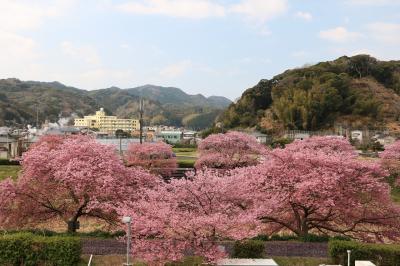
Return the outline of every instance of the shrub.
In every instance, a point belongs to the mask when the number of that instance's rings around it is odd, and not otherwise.
[[[329,242],[329,253],[334,262],[337,264],[347,265],[347,250],[351,250],[351,262],[353,266],[355,260],[370,260],[378,266],[383,266],[400,265],[400,245],[374,244],[370,244],[347,241],[333,240]]]
[[[115,238],[125,236],[125,231],[119,231],[111,232],[99,230],[95,230],[87,233],[79,233],[78,235],[82,237],[87,237],[104,238]]]
[[[263,241],[255,240],[249,240],[245,241],[236,241],[234,246],[233,255],[234,258],[263,258],[264,254],[265,246]]]
[[[284,138],[280,138],[278,139],[274,139],[270,145],[273,148],[283,148],[288,144],[292,143],[293,141],[292,139]]]
[[[46,229],[29,229],[25,230],[0,230],[0,235],[6,235],[22,233],[29,233],[36,236],[44,236],[48,237],[55,236],[65,237],[72,236],[84,238],[105,238],[103,239],[112,238],[116,238],[125,236],[125,231],[120,230],[113,232],[98,230],[96,230],[88,232],[79,232],[73,233],[61,232],[61,233],[53,231]]]
[[[40,236],[48,236],[46,237],[52,236],[56,236],[62,234],[57,232],[46,229],[27,229],[25,230],[0,230],[0,235],[4,235],[21,234],[30,234]]]
[[[267,241],[269,240],[269,236],[264,234],[259,234],[261,235],[258,235],[252,238],[252,240]]]
[[[0,165],[20,165],[20,162],[16,160],[9,161],[11,160],[7,159],[0,159]]]
[[[81,253],[81,243],[79,238],[71,237],[63,237],[59,236],[53,237],[46,237],[34,235],[30,233],[18,233],[16,234],[12,234],[0,236],[0,265],[23,265],[27,266],[32,265],[64,265],[62,266],[77,265],[80,259]]]
[[[351,241],[352,239],[350,237],[346,236],[335,236],[329,239],[332,240],[338,240],[347,241]]]
[[[251,239],[253,240],[268,241],[292,241],[313,242],[327,242],[330,240],[345,240],[347,241],[352,240],[348,237],[340,236],[336,236],[332,237],[327,235],[322,235],[308,234],[307,236],[303,237],[299,237],[295,235],[273,235],[269,236],[267,235],[261,234],[254,237]]]
[[[323,235],[307,234],[308,235],[299,238],[300,241],[307,242],[328,242],[330,238],[328,235]]]
[[[272,235],[270,238],[271,241],[283,241],[298,240],[298,237],[295,235]]]
[[[195,144],[177,143],[176,142],[173,146],[173,148],[197,148],[197,145]]]
[[[181,168],[194,168],[195,161],[193,160],[180,160],[182,161],[178,161],[178,167]]]

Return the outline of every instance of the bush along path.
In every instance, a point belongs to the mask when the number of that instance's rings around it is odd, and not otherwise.
[[[79,264],[81,253],[81,243],[78,237],[58,236],[47,237],[35,235],[28,233],[15,233],[17,234],[0,235],[0,265],[56,265],[73,266]]]

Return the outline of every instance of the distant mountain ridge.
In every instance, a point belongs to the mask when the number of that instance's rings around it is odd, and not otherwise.
[[[187,104],[193,106],[200,106],[205,107],[205,106],[217,108],[226,107],[232,102],[228,99],[221,96],[214,96],[206,97],[201,94],[191,95],[186,93],[180,89],[175,87],[167,87],[152,85],[146,85],[125,89],[120,89],[126,91],[130,95],[137,96],[157,101],[162,104]],[[105,90],[111,89],[115,90],[120,88],[116,87],[112,87]]]
[[[211,125],[222,110],[232,102],[228,98],[217,96],[205,97],[201,94],[195,95],[190,95],[178,88],[147,85],[135,88],[123,89],[112,87],[104,89],[89,91],[67,86],[58,82],[23,81],[16,79],[0,79],[0,125],[25,124],[35,124],[38,111],[40,123],[45,120],[56,121],[61,117],[67,117],[73,115],[82,116],[93,113],[101,107],[105,108],[108,114],[112,114],[122,117],[138,118],[139,99],[144,97],[145,105],[145,119],[147,124],[160,124],[180,126],[184,125],[194,129],[200,129]]]
[[[351,57],[344,56],[332,61],[324,62],[309,66],[288,70],[270,79],[263,79],[255,86],[246,90],[238,101],[231,104],[219,118],[219,125],[226,129],[235,128],[256,128],[267,133],[276,134],[285,130],[318,130],[331,129],[336,125],[354,128],[399,128],[400,124],[400,61],[380,61],[368,55],[358,55]]]

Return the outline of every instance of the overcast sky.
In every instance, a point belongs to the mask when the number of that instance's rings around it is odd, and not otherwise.
[[[344,54],[349,55],[368,53],[380,59],[400,59],[400,0],[114,0],[0,0],[0,78],[15,77],[24,80],[55,81],[87,90],[116,86],[124,88],[148,84],[179,87],[191,94],[222,95],[232,99],[238,98],[245,89],[254,85],[262,78],[270,78],[286,69],[326,60],[331,60]]]

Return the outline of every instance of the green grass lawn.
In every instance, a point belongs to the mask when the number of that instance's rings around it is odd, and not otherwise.
[[[2,180],[11,176],[14,179],[16,179],[18,176],[19,171],[21,170],[21,166],[17,165],[0,165],[0,180]]]
[[[173,150],[177,158],[178,163],[180,168],[193,168],[193,166],[195,162],[197,159],[198,154],[197,153],[197,149],[195,148],[173,148]]]
[[[195,148],[173,148],[173,152],[175,153],[177,157],[197,157],[197,149]]]
[[[179,168],[193,168],[194,166],[194,162],[195,164],[196,159],[182,159],[178,158],[178,162]]]

